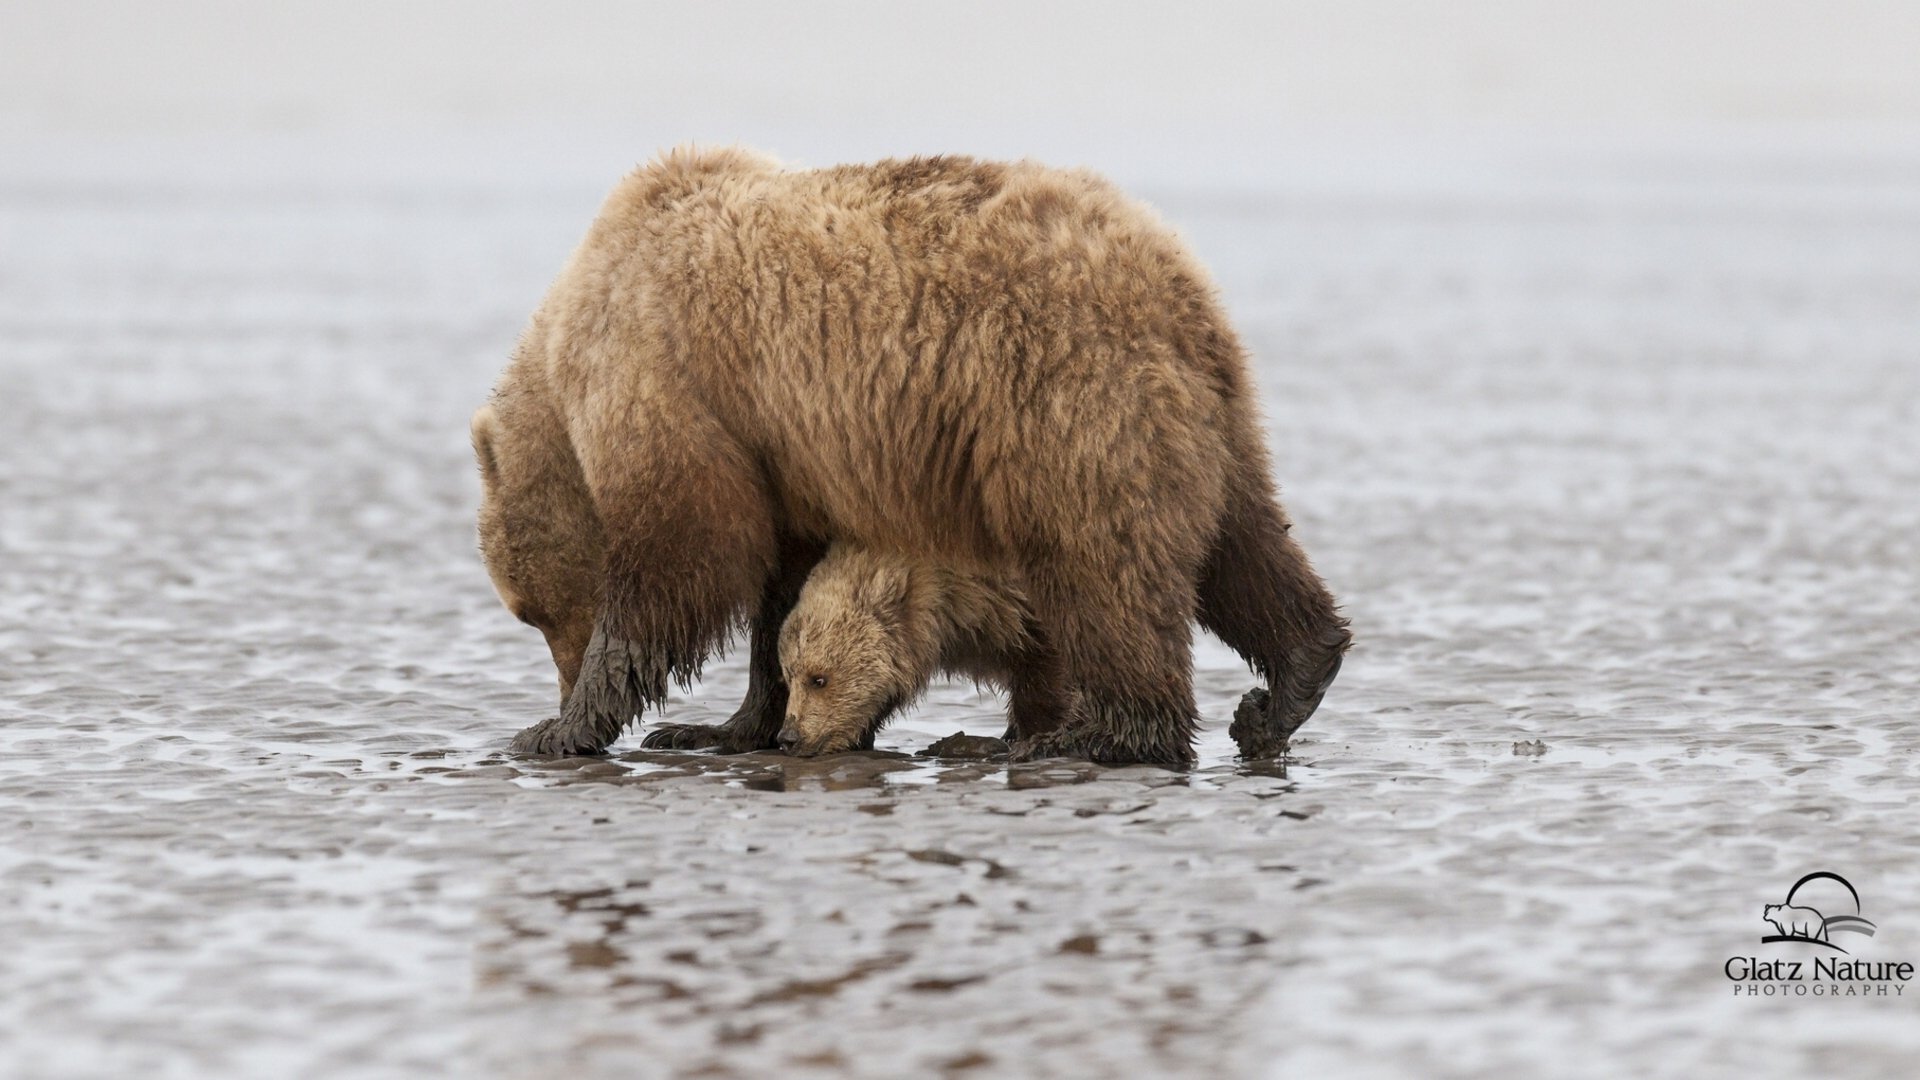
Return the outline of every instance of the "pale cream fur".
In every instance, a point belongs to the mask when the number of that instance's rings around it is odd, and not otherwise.
[[[779,738],[784,749],[799,755],[823,754],[870,746],[875,732],[897,710],[917,700],[937,673],[955,674],[1005,688],[1009,655],[1031,648],[1027,601],[1013,581],[950,565],[843,544],[832,547],[810,575],[780,637],[781,666],[789,689],[787,717]]]

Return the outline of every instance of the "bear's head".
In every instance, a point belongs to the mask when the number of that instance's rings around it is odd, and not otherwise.
[[[1794,909],[1788,905],[1776,905],[1765,905],[1763,909],[1763,921],[1770,923],[1781,934],[1792,934],[1794,923]]]
[[[602,587],[604,543],[600,522],[563,424],[553,410],[518,383],[512,369],[493,401],[474,413],[470,430],[484,488],[477,522],[481,554],[500,599],[515,617],[543,632],[557,669],[563,703],[577,677],[592,633]]]
[[[924,678],[910,648],[914,582],[911,566],[881,561],[836,546],[812,571],[781,631],[779,649],[782,672],[788,687],[787,713],[778,741],[784,751],[803,757],[870,747],[873,735],[888,718],[911,698]]]

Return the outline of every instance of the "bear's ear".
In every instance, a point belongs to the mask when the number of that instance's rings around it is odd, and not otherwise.
[[[494,449],[495,436],[497,429],[497,418],[492,404],[483,406],[474,413],[469,427],[474,451],[479,464],[484,483],[490,488],[496,485],[498,478],[498,464]]]
[[[906,622],[911,600],[913,582],[910,568],[903,566],[884,566],[875,570],[862,589],[862,601],[890,631]]]

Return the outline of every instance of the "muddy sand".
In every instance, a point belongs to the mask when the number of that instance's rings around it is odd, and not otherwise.
[[[473,552],[467,419],[612,176],[468,171],[398,151],[202,147],[122,162],[110,150],[53,144],[0,164],[0,1069],[7,1076],[1254,1075],[1907,1075],[1920,1048],[1920,988],[1872,999],[1735,998],[1725,959],[1762,953],[1760,910],[1811,869],[1847,875],[1880,932],[1861,956],[1920,959],[1920,830],[1914,829],[1920,623],[1920,157],[1673,146],[1603,158],[1397,162],[1377,175],[1281,177],[1266,188],[1146,190],[1214,267],[1258,363],[1281,480],[1300,535],[1350,610],[1360,642],[1287,767],[1236,765],[1224,727],[1251,678],[1216,642],[1201,643],[1202,763],[1192,771],[927,761],[911,755],[952,732],[998,734],[1001,704],[963,684],[941,686],[872,753],[818,760],[641,752],[631,734],[605,760],[515,761],[506,740],[553,708],[554,678],[538,637],[501,611]],[[666,710],[674,721],[722,719],[745,689],[737,653]]]

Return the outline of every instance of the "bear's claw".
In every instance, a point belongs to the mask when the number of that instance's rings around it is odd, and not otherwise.
[[[1330,630],[1321,640],[1324,650],[1319,657],[1300,659],[1297,663],[1298,677],[1278,684],[1280,694],[1259,686],[1249,690],[1236,708],[1229,732],[1239,748],[1241,759],[1248,761],[1279,757],[1288,751],[1292,735],[1314,714],[1341,668],[1351,637],[1343,625]]]
[[[602,747],[591,738],[583,738],[575,725],[569,724],[563,715],[549,718],[527,728],[516,735],[509,746],[513,753],[546,756],[577,756],[602,753]]]
[[[1008,741],[1008,760],[1012,763],[1024,763],[1050,758],[1073,758],[1086,756],[1060,738],[1057,731]]]
[[[726,745],[728,733],[723,725],[677,724],[661,724],[645,734],[641,746],[646,749],[695,750],[720,747]]]
[[[1245,693],[1235,710],[1228,732],[1238,746],[1242,760],[1257,760],[1283,756],[1288,748],[1291,731],[1281,733],[1270,715],[1272,708],[1272,695],[1266,688],[1256,687]]]
[[[685,724],[659,724],[642,738],[642,748],[685,751],[710,749],[725,754],[747,753],[773,748],[772,738],[752,738],[752,728],[737,719],[717,725]]]
[[[1010,746],[1009,761],[1015,763],[1030,762],[1048,758],[1071,758],[1106,765],[1150,764],[1173,768],[1189,767],[1193,762],[1190,747],[1173,742],[1137,744],[1115,737],[1110,729],[1090,723],[1080,722],[1014,742]]]

